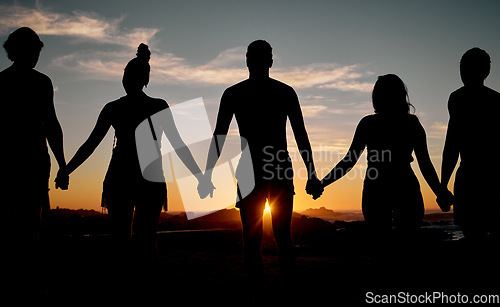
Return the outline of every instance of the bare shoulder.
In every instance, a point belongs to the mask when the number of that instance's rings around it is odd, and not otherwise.
[[[148,103],[155,109],[160,110],[165,109],[169,107],[168,103],[163,99],[159,98],[148,97]]]
[[[246,79],[229,87],[225,89],[223,95],[227,96],[230,95],[236,95],[249,89],[251,85],[249,79]]]
[[[285,83],[275,79],[270,78],[270,81],[273,87],[282,91],[286,92],[290,94],[294,94],[295,96],[295,90],[289,85]]]
[[[485,90],[489,96],[496,100],[499,100],[500,98],[500,93],[498,92],[497,91],[485,86]]]

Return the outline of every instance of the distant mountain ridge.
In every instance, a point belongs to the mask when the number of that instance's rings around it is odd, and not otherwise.
[[[343,213],[333,211],[324,207],[319,207],[321,208],[310,208],[304,211],[300,212],[299,213],[303,215],[314,217],[323,217],[327,216],[336,217],[343,215]]]

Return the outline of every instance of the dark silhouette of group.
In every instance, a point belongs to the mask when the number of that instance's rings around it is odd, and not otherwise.
[[[153,139],[163,132],[189,170],[198,180],[198,193],[202,199],[213,193],[212,172],[221,153],[233,116],[236,120],[241,137],[247,140],[253,164],[255,187],[248,196],[237,201],[242,223],[245,261],[252,284],[257,285],[262,277],[261,247],[264,205],[268,200],[272,211],[272,226],[279,253],[280,267],[285,280],[293,280],[295,265],[294,247],[291,231],[294,191],[293,176],[278,176],[279,171],[292,175],[292,164],[287,150],[286,123],[289,119],[300,152],[308,172],[306,191],[317,200],[327,186],[340,179],[352,169],[366,147],[368,164],[363,188],[362,209],[364,217],[374,237],[383,238],[389,236],[394,225],[396,232],[405,237],[413,236],[419,228],[424,214],[424,205],[419,183],[411,167],[414,152],[424,178],[436,196],[441,209],[448,212],[453,204],[456,223],[461,226],[466,238],[475,239],[499,235],[500,199],[495,189],[499,182],[499,165],[484,161],[491,158],[500,129],[495,120],[500,110],[500,94],[483,84],[490,71],[490,58],[484,50],[473,48],[464,54],[460,63],[460,73],[464,86],[451,94],[448,105],[450,117],[443,156],[440,181],[429,156],[425,131],[409,101],[407,87],[397,75],[389,74],[378,77],[372,92],[374,114],[363,117],[357,127],[350,147],[344,158],[321,181],[317,177],[310,144],[297,95],[291,87],[270,77],[273,60],[272,46],[264,40],[253,41],[247,48],[246,59],[249,75],[247,79],[228,88],[223,93],[207,161],[206,170],[202,172],[181,138],[171,115],[159,126],[150,121],[151,115],[170,108],[164,100],[150,97],[142,91],[149,81],[151,52],[144,43],[138,47],[137,56],[126,65],[122,80],[126,95],[104,106],[90,135],[67,165],[63,150],[63,135],[54,108],[52,83],[48,77],[34,69],[43,45],[34,30],[24,27],[11,33],[4,45],[12,65],[0,73],[0,96],[4,113],[13,116],[13,122],[2,121],[2,131],[10,131],[4,135],[6,173],[10,177],[2,186],[3,195],[23,195],[14,201],[4,201],[1,210],[1,236],[12,261],[19,265],[30,262],[34,268],[41,220],[49,208],[48,185],[50,164],[47,141],[59,166],[55,188],[68,189],[70,174],[90,156],[106,135],[110,127],[114,128],[116,141],[103,185],[103,203],[107,205],[116,251],[124,251],[132,234],[132,224],[139,250],[147,259],[156,253],[156,229],[161,209],[166,209],[167,195],[166,183],[145,181],[139,166],[134,131],[139,123],[148,119]],[[447,186],[459,157],[461,162],[457,172],[453,197]],[[162,167],[160,159],[153,165],[161,171]],[[28,154],[30,163],[25,163]]]

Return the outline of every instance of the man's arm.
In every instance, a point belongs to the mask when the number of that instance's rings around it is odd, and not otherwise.
[[[65,167],[66,165],[63,146],[63,132],[57,117],[55,110],[54,103],[53,99],[54,95],[52,83],[49,80],[47,87],[47,113],[44,125],[46,133],[46,137],[50,147],[58,164],[60,168]]]
[[[292,106],[288,115],[290,122],[294,135],[299,151],[307,169],[308,173],[308,180],[317,179],[316,174],[312,152],[310,142],[306,131],[303,117],[299,102],[296,94],[292,89],[291,102],[291,106]]]
[[[208,178],[211,178],[212,171],[220,156],[234,112],[232,110],[230,106],[232,102],[231,97],[226,91],[222,96],[216,122],[216,125],[211,142],[207,159],[205,174],[206,176],[208,173]]]
[[[312,195],[314,200],[315,199],[319,198],[324,190],[316,174],[312,150],[305,126],[303,117],[298,98],[295,91],[291,90],[291,106],[292,106],[288,115],[294,135],[299,151],[307,169],[308,175],[308,180],[306,184],[306,193]]]
[[[458,160],[459,156],[459,150],[457,136],[457,126],[456,119],[454,115],[454,100],[453,96],[450,96],[448,107],[450,115],[444,148],[442,157],[441,178],[441,186],[447,187],[452,174],[454,170]]]

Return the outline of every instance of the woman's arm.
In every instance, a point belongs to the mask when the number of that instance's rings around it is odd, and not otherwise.
[[[166,117],[162,121],[162,129],[174,149],[176,153],[192,174],[199,180],[202,174],[200,169],[192,155],[192,154],[180,136],[176,126],[171,112],[168,107],[163,111]]]
[[[341,178],[346,174],[352,169],[359,159],[366,145],[365,138],[366,124],[366,120],[362,119],[358,125],[355,133],[350,147],[348,151],[342,160],[331,170],[329,174],[324,177],[321,181],[322,185],[325,187],[329,185],[337,180]]]
[[[81,146],[73,157],[67,165],[66,169],[66,173],[69,175],[77,168],[87,160],[97,147],[103,139],[107,133],[111,125],[108,106],[105,106],[101,112],[99,116],[96,124],[93,130],[88,138]]]
[[[429,156],[425,130],[417,119],[417,127],[416,140],[414,149],[417,160],[422,174],[424,178],[436,196],[440,197],[441,193],[440,184],[437,174]]]
[[[437,198],[437,202],[439,206],[443,212],[448,212],[453,202],[453,195],[448,190],[445,185],[441,185],[434,167],[431,161],[428,151],[425,131],[420,122],[418,122],[417,131],[416,143],[414,148],[418,163],[422,174],[436,196]]]

